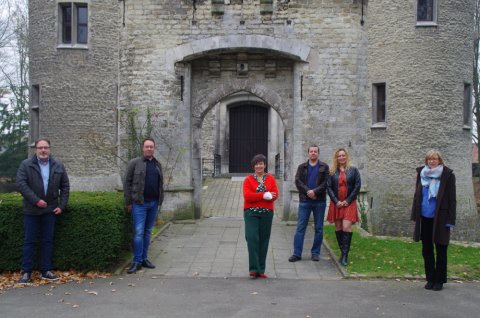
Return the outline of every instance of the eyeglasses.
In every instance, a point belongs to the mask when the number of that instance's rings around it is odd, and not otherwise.
[[[50,148],[50,146],[40,146],[35,148],[38,150],[43,150],[41,149],[45,150]]]

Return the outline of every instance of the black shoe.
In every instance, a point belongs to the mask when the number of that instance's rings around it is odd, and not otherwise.
[[[47,272],[42,273],[41,278],[45,280],[54,281],[59,280],[59,276],[56,275],[50,271],[45,271]]]
[[[142,267],[148,268],[150,269],[154,269],[155,267],[155,265],[151,263],[148,259],[145,259],[142,263]]]
[[[427,281],[427,282],[424,287],[425,289],[429,290],[433,289],[434,285],[435,284],[431,281]]]
[[[288,260],[289,262],[293,262],[300,261],[301,259],[301,257],[294,255],[292,255]]]
[[[320,260],[319,255],[312,255],[311,258],[312,261],[317,261],[318,262]]]
[[[443,283],[436,283],[434,284],[432,289],[435,291],[439,291],[443,289]]]
[[[130,274],[134,273],[142,268],[142,264],[137,262],[133,262],[129,269],[127,271],[128,274]]]
[[[24,272],[18,282],[18,284],[27,285],[32,283],[31,274],[31,273]]]

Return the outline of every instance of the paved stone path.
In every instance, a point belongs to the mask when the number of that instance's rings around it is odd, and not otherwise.
[[[157,265],[156,269],[142,271],[151,275],[160,275],[176,277],[248,277],[248,253],[244,236],[243,203],[241,192],[241,181],[233,181],[229,179],[210,179],[204,186],[204,211],[208,211],[208,217],[194,222],[180,223],[172,223],[168,228],[155,238],[150,248],[150,259]],[[319,262],[310,261],[310,250],[313,239],[313,230],[310,226],[307,231],[303,256],[304,260],[294,263],[287,262],[292,250],[293,235],[295,230],[295,226],[290,226],[275,217],[272,229],[267,263],[266,274],[271,278],[310,279],[340,279],[341,275],[326,250],[325,245],[322,249]]]

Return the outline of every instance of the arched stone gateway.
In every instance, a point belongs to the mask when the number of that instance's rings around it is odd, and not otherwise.
[[[195,218],[201,218],[202,182],[202,126],[206,116],[215,108],[220,108],[231,105],[234,101],[243,103],[255,98],[269,108],[269,122],[273,123],[274,132],[270,131],[267,156],[271,167],[275,167],[275,155],[282,164],[281,170],[284,181],[282,190],[283,218],[290,218],[290,204],[292,196],[291,173],[290,169],[294,153],[293,146],[294,132],[293,121],[296,111],[301,110],[300,71],[307,61],[311,48],[301,41],[261,35],[233,35],[231,36],[217,36],[194,41],[166,50],[164,54],[166,71],[181,80],[183,109],[189,114],[189,124],[191,128],[190,149],[191,165],[186,165],[187,175],[191,175],[193,182],[193,205]],[[180,187],[175,195],[177,199],[183,196],[179,192],[189,192],[188,188]],[[219,127],[226,123],[216,120]],[[225,154],[221,164],[225,166]]]
[[[247,103],[255,101],[268,107],[268,119],[270,128],[268,138],[268,154],[269,166],[275,167],[275,158],[277,154],[282,157],[282,165],[281,170],[286,172],[282,176],[288,185],[290,176],[285,167],[290,165],[292,159],[291,154],[286,149],[293,137],[291,124],[294,116],[294,91],[293,74],[295,61],[276,56],[275,62],[280,61],[281,69],[275,71],[283,74],[281,84],[275,77],[265,80],[265,67],[258,66],[260,62],[265,64],[265,59],[272,58],[269,54],[256,50],[251,54],[249,48],[243,48],[241,52],[218,54],[214,56],[222,62],[237,59],[240,54],[244,66],[257,65],[257,69],[249,72],[254,74],[249,78],[238,73],[235,66],[233,71],[226,66],[226,73],[232,73],[223,76],[228,76],[228,80],[222,79],[222,76],[205,77],[205,59],[212,61],[212,55],[188,62],[191,75],[191,83],[184,86],[190,87],[192,104],[191,108],[192,142],[192,160],[194,187],[195,218],[201,217],[201,184],[202,180],[201,167],[202,129],[202,125],[208,113],[217,107],[220,115],[216,116],[220,126],[225,126],[226,117],[220,114],[227,112],[230,106],[240,103]],[[282,192],[288,195],[282,195],[283,204],[288,206],[290,198],[289,191],[283,188]],[[222,165],[228,157],[224,147],[222,152],[223,156]],[[283,210],[284,217],[288,217],[288,210]],[[256,79],[259,73],[262,80]],[[220,138],[227,142],[229,138]]]

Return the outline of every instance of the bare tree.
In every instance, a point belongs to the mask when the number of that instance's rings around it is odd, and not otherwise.
[[[10,24],[10,19],[11,7],[10,0],[0,0],[0,49],[4,48],[10,44],[11,33]]]
[[[3,25],[9,29],[1,34],[8,35],[1,50],[0,73],[2,86],[0,93],[0,133],[0,177],[4,177],[13,178],[16,170],[21,160],[27,156],[28,128],[29,111],[28,106],[29,91],[28,78],[28,49],[27,45],[28,29],[28,23],[27,0],[17,0],[14,2],[10,3],[8,21],[9,22]]]

